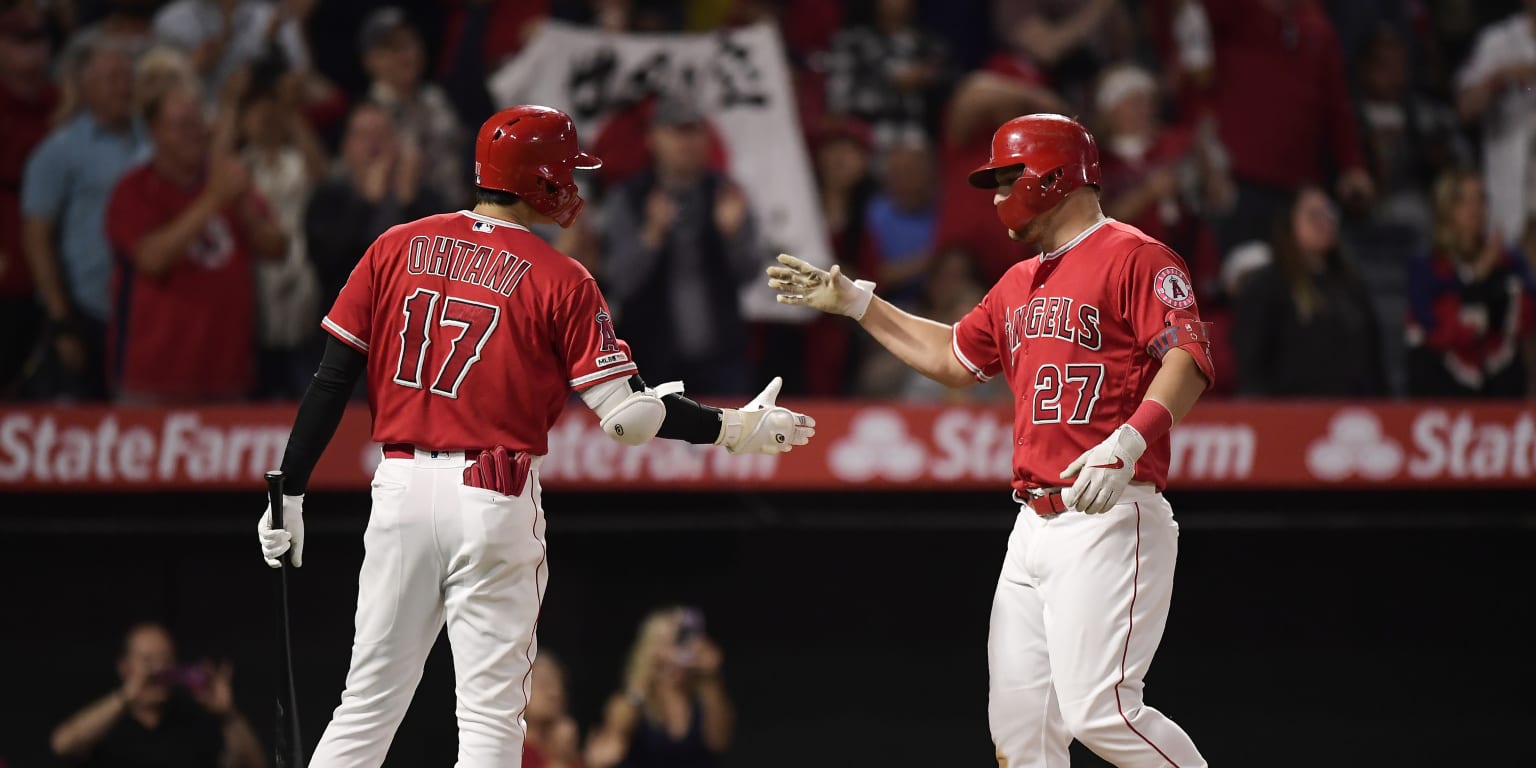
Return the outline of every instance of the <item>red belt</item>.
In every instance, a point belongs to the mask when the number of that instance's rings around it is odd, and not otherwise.
[[[414,445],[405,443],[391,443],[382,445],[383,458],[403,458],[407,459],[414,458],[417,450]],[[471,449],[462,451],[466,460],[473,461],[477,460],[482,449]],[[449,453],[453,451],[431,451],[432,454]]]
[[[1015,499],[1041,516],[1058,514],[1070,511],[1064,502],[1060,487],[1051,489],[1041,489],[1043,493],[1037,496],[1027,492],[1015,492]]]

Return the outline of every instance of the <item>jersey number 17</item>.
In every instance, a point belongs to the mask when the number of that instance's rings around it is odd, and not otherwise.
[[[481,352],[499,322],[500,307],[444,295],[432,290],[419,288],[404,300],[402,308],[403,322],[400,332],[401,347],[393,382],[399,385],[417,389],[423,388],[423,370],[426,366],[429,351],[434,344],[446,340],[449,346],[428,390],[432,394],[455,399],[472,366],[481,359]]]

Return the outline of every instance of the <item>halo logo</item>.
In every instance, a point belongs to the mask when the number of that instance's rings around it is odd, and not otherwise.
[[[908,433],[905,419],[897,412],[889,409],[875,408],[858,413],[850,425],[848,435],[830,450],[829,467],[839,479],[854,482],[864,481],[877,477],[900,481],[916,479],[922,468],[926,453],[921,442]]]
[[[1405,459],[1405,452],[1398,442],[1384,435],[1379,419],[1372,412],[1356,409],[1344,409],[1335,414],[1330,422],[1329,433],[1309,447],[1306,458],[1307,465],[1314,477],[1327,481],[1341,481],[1356,473],[1371,480],[1385,480],[1398,474]]]

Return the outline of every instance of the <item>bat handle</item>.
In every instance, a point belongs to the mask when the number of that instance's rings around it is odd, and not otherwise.
[[[284,529],[283,512],[284,496],[283,491],[284,473],[279,470],[273,470],[265,473],[269,502],[271,510],[271,524],[273,529]]]

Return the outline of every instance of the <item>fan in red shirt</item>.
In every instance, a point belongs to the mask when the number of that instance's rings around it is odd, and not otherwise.
[[[23,171],[28,157],[48,132],[50,120],[57,103],[57,91],[49,81],[49,44],[41,13],[23,4],[0,13],[0,325],[8,329],[0,339],[0,392],[4,392],[21,369],[40,329],[41,315],[35,299],[35,289],[23,247],[20,194]]]
[[[524,744],[523,720],[536,645],[535,629],[547,580],[539,469],[550,429],[575,390],[599,417],[605,434],[629,446],[657,437],[724,446],[733,453],[783,453],[813,436],[814,420],[774,404],[780,378],[743,409],[706,407],[683,396],[680,382],[647,388],[596,283],[586,269],[530,232],[532,224],[572,225],[584,207],[572,172],[600,167],[600,159],[579,150],[574,124],[565,112],[522,105],[498,113],[483,124],[475,147],[475,210],[431,216],[390,229],[364,253],[322,324],[330,336],[319,370],[299,409],[284,457],[286,528],[272,529],[270,508],[257,524],[264,557],[273,568],[291,547],[294,567],[303,563],[303,496],[310,473],[341,418],[353,386],[365,369],[374,440],[383,444],[361,571],[352,662],[342,700],[312,757],[313,766],[377,766],[382,763],[437,635],[446,622],[458,683],[459,767],[487,768],[519,765]]]
[[[107,236],[117,260],[108,355],[118,399],[132,401],[184,402],[238,399],[248,393],[253,381],[255,297],[253,258],[281,258],[287,238],[269,215],[265,204],[252,189],[249,171],[236,157],[222,156],[209,163],[210,131],[196,91],[176,87],[146,106],[146,117],[155,152],[149,162],[125,175],[115,188],[106,215]]]
[[[954,388],[1003,375],[1016,399],[1012,488],[1020,509],[995,595],[989,643],[991,729],[1000,765],[1066,765],[1074,737],[1116,766],[1207,765],[1181,727],[1142,701],[1143,680],[1167,622],[1177,548],[1177,524],[1163,495],[1170,458],[1169,431],[1215,379],[1205,333],[1185,264],[1176,253],[1139,230],[1104,216],[1099,204],[1100,154],[1085,127],[1062,115],[1038,114],[1011,119],[993,135],[990,158],[966,178],[975,187],[994,190],[994,210],[1010,238],[1041,250],[1039,255],[1014,264],[975,308],[952,327],[903,312],[873,295],[874,286],[784,255],[768,275],[780,301],[855,318],[875,339],[918,372]]]

